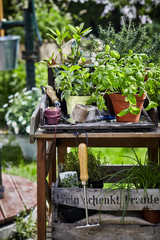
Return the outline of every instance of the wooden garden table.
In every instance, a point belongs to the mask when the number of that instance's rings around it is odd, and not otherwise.
[[[115,132],[87,133],[82,133],[77,136],[72,133],[62,133],[48,132],[45,130],[36,127],[39,126],[35,124],[35,127],[32,126],[30,137],[31,142],[37,141],[37,240],[46,240],[46,199],[49,203],[51,208],[51,190],[50,192],[52,182],[55,182],[56,178],[57,167],[58,163],[64,162],[64,155],[67,147],[74,147],[78,144],[82,142],[86,143],[86,139],[89,147],[141,147],[148,148],[151,160],[155,160],[156,157],[159,156],[160,136],[160,129],[153,130],[148,132]],[[46,180],[49,172],[49,178]],[[57,157],[58,161],[55,161]]]

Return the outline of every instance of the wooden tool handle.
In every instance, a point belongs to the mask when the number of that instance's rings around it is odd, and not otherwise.
[[[0,22],[3,18],[3,0],[0,0]],[[2,29],[0,29],[0,36],[4,36],[4,30]]]
[[[59,100],[56,95],[56,93],[53,88],[52,86],[47,86],[45,91],[47,95],[48,95],[51,100],[53,104],[57,101],[59,102]]]
[[[82,184],[86,184],[85,183],[88,179],[89,178],[88,173],[88,165],[87,167],[88,162],[87,147],[85,143],[80,143],[78,147],[79,162],[80,166],[80,178],[82,182]]]

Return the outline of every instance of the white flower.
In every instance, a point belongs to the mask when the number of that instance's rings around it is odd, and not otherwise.
[[[11,99],[7,102],[12,103],[13,101],[13,99]]]
[[[14,121],[13,120],[11,124],[13,128],[16,127],[17,127],[17,123]]]
[[[103,1],[101,1],[103,5],[104,3],[104,5],[109,3],[109,0],[102,0]]]
[[[25,125],[27,121],[25,120],[23,120],[22,123],[22,125]]]
[[[10,99],[14,97],[13,94],[9,96],[8,95],[8,99]]]
[[[121,8],[121,13],[125,16],[130,19],[135,19],[137,15],[136,7],[134,6],[126,6],[128,5],[124,6],[125,7]]]
[[[27,126],[26,128],[26,132],[29,133],[30,133],[30,126]]]
[[[27,90],[27,88],[25,88],[21,91],[24,92],[28,91]]]
[[[110,12],[114,10],[114,6],[110,3],[108,3],[104,8],[104,9],[101,15],[103,17],[109,13]]]
[[[32,96],[27,96],[27,98],[28,100],[32,99]]]
[[[33,91],[29,90],[25,92],[24,91],[24,95],[28,95],[32,93],[32,92]]]
[[[3,108],[9,107],[8,106],[7,102],[6,104],[3,105]]]
[[[20,116],[18,119],[19,123],[20,122],[23,120],[23,116]]]
[[[14,98],[15,97],[19,96],[19,92],[18,92],[14,94]]]
[[[24,105],[28,105],[28,102],[26,101],[22,101],[21,104]]]
[[[152,22],[152,20],[148,17],[150,16],[144,15],[140,15],[139,17],[141,21],[142,24],[146,24],[147,22],[151,24]]]
[[[19,128],[18,127],[14,127],[14,131],[16,135],[19,133]]]
[[[34,91],[38,91],[40,89],[36,87],[32,87],[33,92]]]

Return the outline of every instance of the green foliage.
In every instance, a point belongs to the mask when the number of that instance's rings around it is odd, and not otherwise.
[[[150,25],[145,25],[139,24],[136,26],[133,21],[130,20],[128,24],[122,19],[123,24],[121,29],[118,33],[110,22],[106,28],[99,26],[99,39],[105,44],[103,45],[109,44],[112,50],[117,50],[122,57],[125,53],[126,55],[130,49],[137,53],[145,53],[149,56],[148,61],[151,61],[157,64],[158,63],[159,65],[160,53],[160,34],[156,33],[150,35]],[[94,44],[92,44],[96,47],[98,47],[100,43],[97,43],[99,42],[93,40]]]
[[[149,93],[150,100],[153,102],[156,102],[159,106],[160,104],[160,73],[159,66],[157,66],[147,70],[147,79],[146,86],[147,90]]]
[[[29,212],[28,219],[25,219],[25,218],[27,215],[27,210],[20,212],[19,216],[16,217],[16,222],[15,220],[16,226],[16,230],[9,239],[12,240],[27,240],[27,239],[36,237],[36,223],[34,219],[33,221],[32,211]]]
[[[48,35],[55,41],[58,47],[58,49],[60,53],[61,61],[63,65],[70,65],[68,64],[74,65],[79,63],[77,62],[81,59],[83,63],[85,60],[82,50],[81,51],[80,46],[82,39],[83,38],[89,34],[92,31],[91,28],[83,29],[84,27],[84,23],[81,23],[80,26],[78,26],[74,27],[74,26],[69,24],[68,26],[72,33],[71,37],[72,39],[66,43],[65,42],[66,38],[68,35],[69,31],[67,31],[65,27],[60,30],[56,29],[56,31],[51,30],[53,29],[48,28],[50,32],[50,33],[46,34]],[[57,56],[56,57],[54,61],[53,62],[53,57],[54,53],[53,53],[51,58],[42,60],[45,62],[46,60],[48,64],[49,62],[49,66],[51,66],[51,64],[56,64],[56,60]],[[71,54],[70,54],[66,56],[63,51],[64,48],[70,44],[71,46]]]
[[[0,121],[3,126],[5,124],[4,117],[3,105],[8,101],[8,96],[17,92],[21,91],[25,86],[26,85],[25,80],[24,62],[23,61],[19,61],[17,69],[8,71],[0,71]]]
[[[63,66],[60,67],[63,69],[64,69],[64,71],[60,71],[59,74],[55,79],[56,85],[57,90],[59,91],[59,89],[62,90],[61,99],[65,98],[66,102],[70,96],[86,96],[91,95],[92,88],[93,88],[90,76],[91,75],[89,72],[90,69],[88,68],[81,68],[80,66],[76,65],[75,65],[71,67]]]
[[[142,96],[143,92],[149,95],[151,93],[150,89],[153,84],[159,84],[158,81],[160,75],[160,71],[158,67],[152,67],[151,63],[148,71],[146,71],[146,65],[145,60],[148,59],[147,54],[141,53],[135,53],[131,50],[126,54],[122,56],[115,50],[110,50],[110,46],[106,45],[103,51],[98,52],[95,58],[97,62],[96,66],[94,66],[95,70],[92,75],[92,81],[94,86],[95,84],[97,88],[110,94],[111,92],[120,93],[125,97],[125,101],[129,103],[129,107],[126,109],[121,111],[117,116],[123,116],[130,112],[135,115],[139,113],[140,109],[136,105],[136,99],[135,94],[138,94],[138,96]],[[149,100],[149,104],[146,110],[149,110],[150,108],[157,107],[157,103]],[[145,75],[147,75],[147,81],[145,81]]]
[[[10,95],[7,103],[3,105],[4,110],[7,109],[7,111],[5,117],[6,123],[8,126],[11,132],[15,134],[29,134],[30,128],[30,119],[33,112],[37,106],[39,101],[41,97],[41,94],[40,89],[36,88],[32,88],[31,90],[27,90],[25,87],[21,92],[18,92],[13,95]]]
[[[131,159],[134,163],[132,167],[127,169],[123,169],[115,173],[111,174],[107,174],[104,178],[108,177],[107,184],[109,181],[109,188],[104,190],[105,195],[104,197],[112,190],[114,190],[114,194],[116,193],[117,189],[120,189],[120,195],[122,199],[122,200],[121,204],[123,208],[122,215],[122,220],[124,220],[124,217],[128,208],[128,204],[130,199],[130,190],[133,189],[142,189],[144,190],[144,194],[146,193],[147,195],[147,189],[149,189],[160,188],[160,167],[159,163],[155,162],[152,162],[149,158],[147,154],[145,156],[145,160],[142,161],[141,159],[136,153],[134,149],[132,149],[134,153],[134,157],[128,156],[123,156],[123,157]],[[124,190],[126,190],[127,194],[127,200],[125,203],[124,199],[125,195]],[[120,180],[116,182],[115,183],[113,179],[116,177],[120,178]]]
[[[36,179],[37,173],[37,165],[36,161],[23,160],[22,154],[20,151],[20,154],[19,156],[18,154],[19,161],[17,162],[20,162],[16,164],[17,158],[15,161],[11,161],[11,157],[14,155],[11,156],[11,154],[7,154],[9,155],[9,160],[7,155],[7,158],[6,156],[2,159],[5,159],[2,166],[3,166],[3,172],[7,174],[10,174],[23,177],[24,178],[29,179],[34,182],[36,182],[37,178]],[[9,151],[12,151],[13,154],[15,152],[9,148]],[[17,149],[21,150],[18,147],[17,146]]]
[[[103,174],[101,168],[100,169],[101,161],[101,154],[102,153],[98,152],[97,156],[96,156],[91,148],[87,148],[88,154],[88,171],[89,179],[91,179],[93,181],[98,181],[102,178]],[[67,154],[65,158],[66,158],[65,165],[63,171],[76,171],[78,175],[78,179],[80,176],[80,169],[79,165],[78,150],[77,148],[72,148],[70,152],[68,153]],[[104,161],[105,163],[105,159],[104,157]]]
[[[37,170],[37,162],[29,159],[25,159],[24,160],[22,151],[19,145],[17,144],[15,135],[11,134],[12,135],[8,134],[4,135],[0,135],[0,141],[3,145],[2,149],[1,150],[2,170],[4,172],[7,174],[11,174],[23,177],[24,178],[30,179],[31,181],[36,182]]]
[[[74,175],[70,175],[72,174],[68,175],[67,177],[63,178],[63,180],[59,183],[59,187],[70,188],[80,187],[79,186],[80,182],[77,181],[77,175],[76,174]]]
[[[133,160],[134,164],[131,168],[127,169],[121,170],[113,174],[108,174],[107,177],[109,177],[107,182],[111,181],[116,175],[117,178],[117,176],[121,178],[122,179],[117,182],[113,183],[110,187],[112,189],[116,189],[114,188],[121,189],[126,189],[124,188],[130,189],[134,189],[132,188],[139,189],[144,189],[144,192],[146,192],[146,189],[153,188],[160,188],[160,167],[159,163],[155,162],[153,162],[149,159],[147,154],[145,155],[145,159],[142,164],[142,162],[141,157],[140,159],[133,148],[133,151],[135,155],[134,157],[128,156],[122,156]]]
[[[68,30],[68,24],[72,24],[72,15],[63,11],[60,10],[55,4],[53,0],[51,0],[48,2],[44,0],[40,1],[39,0],[35,0],[35,9],[36,19],[37,21],[40,34],[43,40],[47,39],[47,35],[46,35],[48,30],[47,27],[49,27],[55,31],[55,30],[59,28],[66,27]],[[23,12],[22,8],[25,6],[27,9],[28,5],[28,1],[22,0],[11,0],[11,4],[10,1],[7,6],[7,9],[10,9],[10,15],[8,15],[4,16],[8,19],[13,20],[23,20]],[[15,28],[10,29],[9,28],[8,33],[16,35],[21,35],[21,41],[24,42],[24,29],[19,27],[15,27]],[[68,34],[68,38],[70,37]]]
[[[69,32],[70,31],[66,31],[65,26],[60,32],[57,28],[56,31],[51,30],[53,29],[48,28],[48,29],[51,33],[52,34],[47,33],[48,37],[49,36],[57,43],[59,52],[60,52],[61,60],[64,65],[65,62],[63,57],[63,53],[62,51],[64,47],[63,48],[64,40],[67,36]],[[53,60],[53,57],[52,58]]]
[[[8,97],[22,91],[26,85],[26,79],[25,66],[25,62],[21,60],[19,60],[17,68],[13,70],[7,71],[1,71],[0,74],[0,123],[3,127],[6,123],[5,119],[6,109],[3,108],[4,104],[8,102]],[[47,85],[47,71],[46,67],[42,64],[35,64],[36,81],[36,85],[39,87],[41,84],[46,85]]]

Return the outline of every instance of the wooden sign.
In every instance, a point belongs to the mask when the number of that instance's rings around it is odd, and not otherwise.
[[[88,209],[101,210],[105,211],[122,210],[127,208],[129,210],[141,210],[146,207],[153,210],[160,210],[160,189],[149,189],[145,192],[144,193],[144,189],[135,190],[137,189],[126,190],[114,189],[116,190],[102,189],[87,189],[87,195]],[[67,205],[73,207],[84,208],[84,199],[83,188],[52,188],[52,192],[53,202],[57,204]]]

